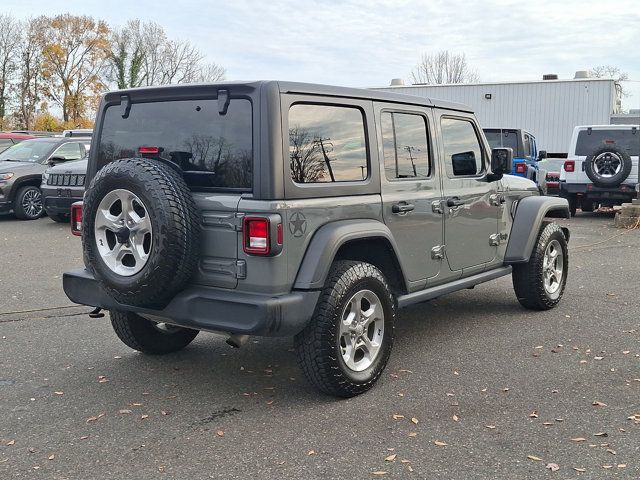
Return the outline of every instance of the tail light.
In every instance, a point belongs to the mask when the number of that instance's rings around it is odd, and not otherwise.
[[[575,171],[575,161],[571,160],[568,160],[564,162],[564,171],[570,173]]]
[[[243,246],[243,251],[248,254],[252,255],[273,256],[278,254],[282,250],[283,238],[283,229],[280,215],[274,214],[263,216],[247,216],[243,218],[242,226]]]
[[[81,236],[82,227],[83,207],[83,202],[76,202],[71,205],[71,231],[73,235],[77,236]]]
[[[519,163],[516,163],[515,166],[515,172],[519,174],[523,174],[526,173],[527,167],[527,165],[523,162]]]
[[[159,147],[155,146],[140,146],[137,151],[141,154],[156,154],[160,153],[160,151]]]

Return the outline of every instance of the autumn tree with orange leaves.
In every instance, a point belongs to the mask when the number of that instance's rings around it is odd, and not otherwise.
[[[90,17],[66,14],[53,17],[41,17],[43,27],[41,31],[43,94],[61,109],[64,123],[82,124],[90,107],[93,107],[98,96],[106,88],[101,79],[101,73],[107,60],[109,51],[109,29],[105,21],[97,21]]]

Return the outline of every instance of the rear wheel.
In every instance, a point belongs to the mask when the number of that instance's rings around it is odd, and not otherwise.
[[[131,312],[112,311],[110,313],[111,322],[115,332],[122,342],[133,349],[148,354],[165,354],[181,350],[193,341],[199,332],[198,330],[193,330],[162,323],[153,322]]]
[[[372,264],[350,261],[337,261],[332,268],[309,325],[294,338],[298,361],[307,379],[322,392],[341,397],[350,397],[363,393],[373,386],[384,370],[392,348],[394,333],[395,307],[390,289],[382,273]]]
[[[577,199],[575,195],[571,195],[567,197],[571,217],[575,217],[577,212]]]
[[[522,264],[514,264],[512,278],[514,290],[519,301],[525,308],[536,310],[545,310],[555,307],[559,302],[563,294],[566,284],[568,268],[568,252],[566,239],[560,227],[554,223],[546,223],[541,229],[529,261]]]
[[[27,220],[34,220],[40,218],[44,213],[42,194],[39,188],[35,186],[27,186],[19,188],[14,201],[14,214],[18,219]]]

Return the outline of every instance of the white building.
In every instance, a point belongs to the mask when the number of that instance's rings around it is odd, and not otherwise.
[[[531,132],[537,139],[538,149],[558,153],[567,152],[573,128],[578,125],[597,125],[610,124],[612,115],[620,113],[620,95],[615,80],[606,79],[576,78],[567,80],[554,79],[528,82],[503,82],[468,84],[426,85],[395,85],[375,89],[463,103],[472,107],[480,123],[483,128],[520,128]],[[587,72],[577,72],[575,77],[580,77]]]

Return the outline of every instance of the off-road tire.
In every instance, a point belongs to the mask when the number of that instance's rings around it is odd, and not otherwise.
[[[556,306],[562,297],[566,284],[568,269],[568,251],[566,238],[561,228],[556,223],[544,222],[538,235],[531,257],[527,263],[513,265],[512,279],[514,290],[521,305],[527,309],[538,310],[547,310]],[[557,294],[550,295],[544,287],[543,266],[544,258],[547,247],[553,240],[557,240],[562,250],[563,274]]]
[[[392,349],[394,335],[395,305],[389,285],[380,270],[371,264],[353,261],[336,261],[332,266],[309,325],[300,333],[294,339],[298,363],[311,384],[326,394],[346,398],[358,395],[370,389],[381,375],[386,365]],[[379,353],[370,366],[361,372],[355,372],[346,366],[339,349],[339,326],[343,309],[353,294],[366,289],[374,292],[380,300],[384,315],[384,334]]]
[[[19,188],[15,196],[13,208],[15,217],[21,220],[35,220],[42,217],[44,213],[42,194],[39,188],[31,185],[29,185]],[[38,213],[34,215],[25,210],[23,203],[24,196],[33,191],[34,191],[40,194],[40,209]]]
[[[604,145],[598,148],[584,160],[584,169],[587,176],[596,186],[603,187],[615,187],[619,185],[628,178],[632,168],[632,161],[629,153],[614,145]],[[620,158],[622,163],[622,168],[618,173],[610,177],[604,177],[598,173],[595,165],[595,161],[597,157],[606,153],[610,153]]]
[[[131,348],[146,354],[157,355],[171,353],[182,349],[191,343],[200,331],[178,327],[171,327],[170,330],[163,331],[158,328],[150,321],[131,312],[125,312],[110,310],[110,316],[112,325],[115,332],[122,342]]]
[[[128,158],[109,163],[99,171],[90,184],[84,199],[82,236],[85,264],[89,266],[103,289],[120,303],[151,308],[163,308],[174,295],[184,288],[197,269],[200,252],[200,216],[191,193],[180,173],[169,165],[154,159]],[[139,272],[131,276],[118,275],[105,264],[97,247],[94,227],[96,212],[101,201],[108,193],[117,189],[127,189],[138,197],[147,208],[154,234],[148,260]]]
[[[70,223],[70,215],[62,214],[48,214],[49,218],[55,222],[60,223]]]

